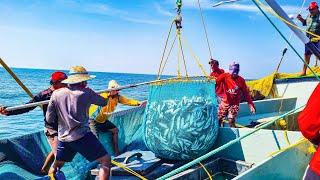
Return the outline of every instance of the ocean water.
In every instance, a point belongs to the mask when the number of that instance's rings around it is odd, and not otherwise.
[[[38,107],[34,110],[24,114],[12,116],[4,116],[0,115],[0,139],[19,136],[42,130],[44,126],[42,110]],[[0,106],[13,106],[23,104],[30,100],[29,96],[25,93],[9,74],[2,68],[0,68]],[[120,85],[124,85],[154,80],[156,79],[156,75],[131,74],[121,73],[93,72],[90,73],[97,76],[95,79],[89,81],[88,86],[94,90],[100,90],[107,89],[108,82],[113,79],[117,81]],[[14,68],[12,69],[20,79],[30,90],[34,94],[35,94],[49,87],[50,75],[55,70],[26,69],[20,68]],[[148,86],[141,86],[139,87],[123,90],[122,89],[121,94],[127,97],[142,100],[146,100],[148,95]],[[119,105],[116,110],[117,111],[129,108],[128,106]],[[169,76],[165,76],[162,78],[166,78]]]

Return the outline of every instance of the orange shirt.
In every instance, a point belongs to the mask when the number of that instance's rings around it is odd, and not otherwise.
[[[99,123],[104,123],[110,117],[112,113],[116,108],[118,103],[131,106],[139,106],[141,103],[138,101],[133,99],[129,99],[121,95],[111,96],[109,96],[109,93],[101,93],[100,95],[103,97],[107,98],[107,96],[109,100],[108,104],[102,107],[101,106],[93,105],[90,106],[89,113],[90,119],[92,119],[98,122]]]

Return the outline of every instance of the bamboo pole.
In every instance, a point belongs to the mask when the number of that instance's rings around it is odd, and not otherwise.
[[[30,90],[27,88],[15,74],[5,62],[0,58],[0,63],[5,69],[14,79],[23,90],[32,98],[34,97]]]
[[[135,84],[131,84],[123,86],[117,87],[119,88],[114,88],[98,91],[96,93],[100,94],[100,93],[113,91],[118,90],[120,90],[132,88],[140,86],[152,84],[157,83],[159,83],[171,80],[181,80],[181,78],[173,77],[175,78],[171,78],[160,80],[149,81]],[[20,105],[6,108],[7,111],[11,111],[21,109],[32,107],[40,105],[44,105],[49,103],[49,100],[45,100],[47,101],[43,101],[32,103]],[[184,79],[189,80],[189,78],[202,78],[206,76],[194,76],[192,77],[188,77]]]

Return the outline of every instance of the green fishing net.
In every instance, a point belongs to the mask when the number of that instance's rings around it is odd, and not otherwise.
[[[204,80],[177,81],[151,85],[149,91],[149,95],[148,102],[145,113],[145,118],[144,139],[146,146],[158,156],[168,159],[179,160],[193,159],[208,152],[213,145],[218,134],[217,106],[217,102],[215,94],[215,81],[203,79]]]

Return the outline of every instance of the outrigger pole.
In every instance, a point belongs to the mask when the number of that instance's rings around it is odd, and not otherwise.
[[[119,88],[114,88],[98,91],[95,93],[101,94],[99,93],[114,91],[126,89],[132,88],[140,86],[147,85],[164,82],[164,81],[168,81],[172,80],[173,81],[182,78],[173,77],[175,78],[171,78],[160,80],[149,81],[135,84],[131,84],[118,87]],[[49,103],[49,100],[45,100],[47,101],[42,101],[38,102],[25,104],[11,107],[6,108],[7,111],[11,111],[21,109],[38,106],[39,105],[44,105]],[[204,76],[194,76],[192,77],[186,77],[189,78],[199,78]]]
[[[4,68],[12,77],[25,92],[32,98],[33,98],[33,94],[31,92],[21,81],[16,75],[4,61],[0,58],[0,63]]]

